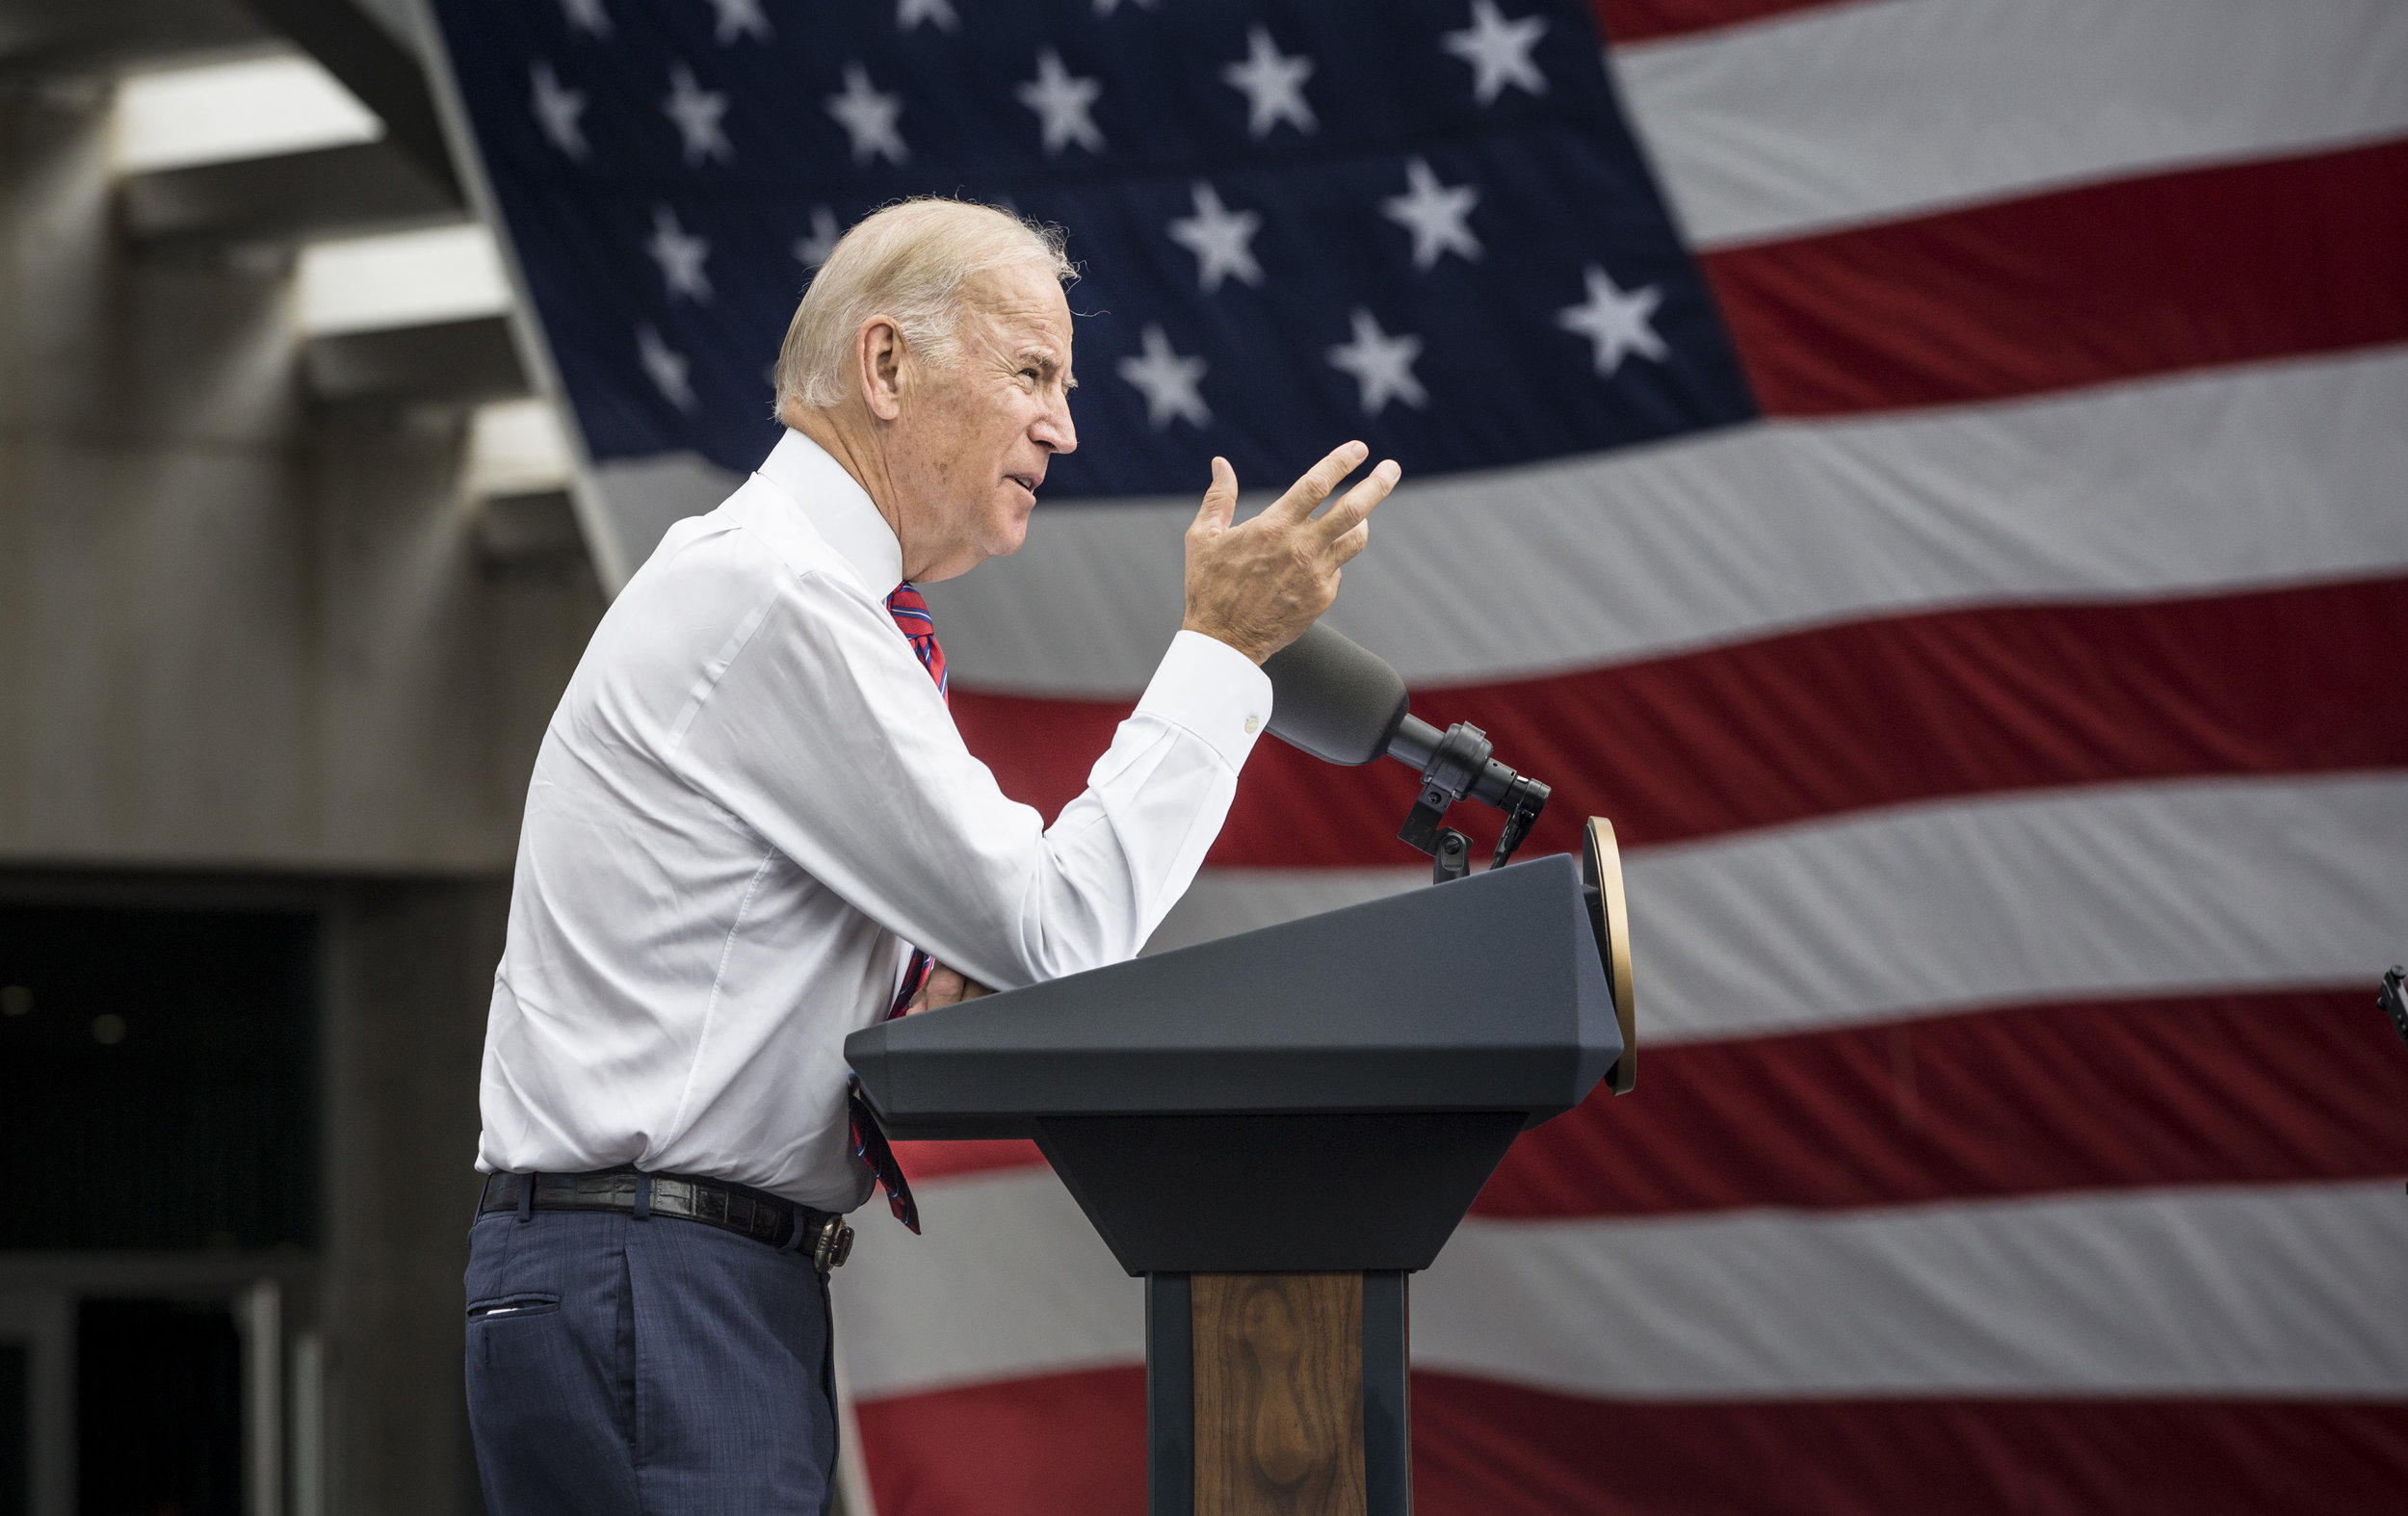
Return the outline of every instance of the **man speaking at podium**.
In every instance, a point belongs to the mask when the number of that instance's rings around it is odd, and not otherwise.
[[[484,1495],[493,1513],[823,1512],[836,1451],[825,1276],[851,1240],[840,1217],[868,1198],[884,1142],[849,1114],[843,1038],[890,1014],[1130,958],[1190,884],[1224,819],[1240,770],[1271,711],[1262,663],[1323,613],[1399,471],[1384,461],[1317,519],[1311,513],[1367,456],[1356,442],[1329,454],[1260,517],[1233,525],[1237,480],[1221,458],[1186,539],[1185,621],[1142,697],[1053,827],[1002,794],[948,718],[944,659],[917,584],[951,578],[1020,546],[1051,457],[1075,448],[1069,266],[1058,236],[985,206],[926,199],[887,208],[853,227],[823,266],[792,322],[775,373],[785,437],[718,510],[675,525],[603,617],[546,732],[532,778],[484,1059],[479,1168],[486,1173],[468,1270],[467,1390]]]

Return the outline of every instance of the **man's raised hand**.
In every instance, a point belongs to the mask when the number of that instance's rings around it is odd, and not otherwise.
[[[1229,462],[1217,457],[1212,460],[1213,482],[1186,536],[1186,611],[1183,628],[1214,637],[1259,664],[1301,635],[1334,602],[1343,567],[1368,543],[1369,514],[1396,484],[1400,472],[1394,460],[1385,460],[1318,517],[1312,513],[1370,454],[1363,443],[1348,441],[1322,459],[1263,513],[1242,525],[1232,525],[1239,485]]]

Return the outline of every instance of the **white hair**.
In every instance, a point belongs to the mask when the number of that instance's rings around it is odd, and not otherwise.
[[[785,335],[775,371],[778,411],[783,416],[793,406],[825,409],[848,396],[856,337],[864,323],[880,314],[894,319],[910,350],[932,365],[949,366],[959,358],[958,326],[967,288],[983,274],[1024,263],[1037,264],[1065,284],[1076,277],[1060,228],[1032,222],[998,207],[943,197],[918,197],[877,210],[849,230],[812,278]]]

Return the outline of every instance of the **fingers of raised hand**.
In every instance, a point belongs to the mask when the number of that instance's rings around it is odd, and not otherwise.
[[[1308,516],[1333,489],[1368,457],[1369,449],[1360,441],[1349,441],[1333,450],[1298,479],[1266,514],[1281,516],[1291,520],[1300,520]]]
[[[1364,522],[1374,508],[1388,496],[1400,477],[1400,467],[1392,460],[1384,460],[1317,520],[1326,541],[1334,541],[1351,532]]]
[[[1212,483],[1203,496],[1192,530],[1207,536],[1216,535],[1230,526],[1238,497],[1238,485],[1234,470],[1224,457],[1215,457],[1212,460]]]
[[[1325,550],[1332,564],[1343,566],[1368,547],[1370,522],[1365,519],[1330,542]]]

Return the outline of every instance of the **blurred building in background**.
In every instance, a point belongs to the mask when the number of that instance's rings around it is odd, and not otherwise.
[[[493,243],[464,210],[401,8],[191,0],[13,0],[0,10],[0,1513],[445,1512],[478,1509],[459,1394],[458,1276],[474,1184],[475,1072],[526,775],[542,724],[603,603],[576,532],[557,424],[529,394]]]

